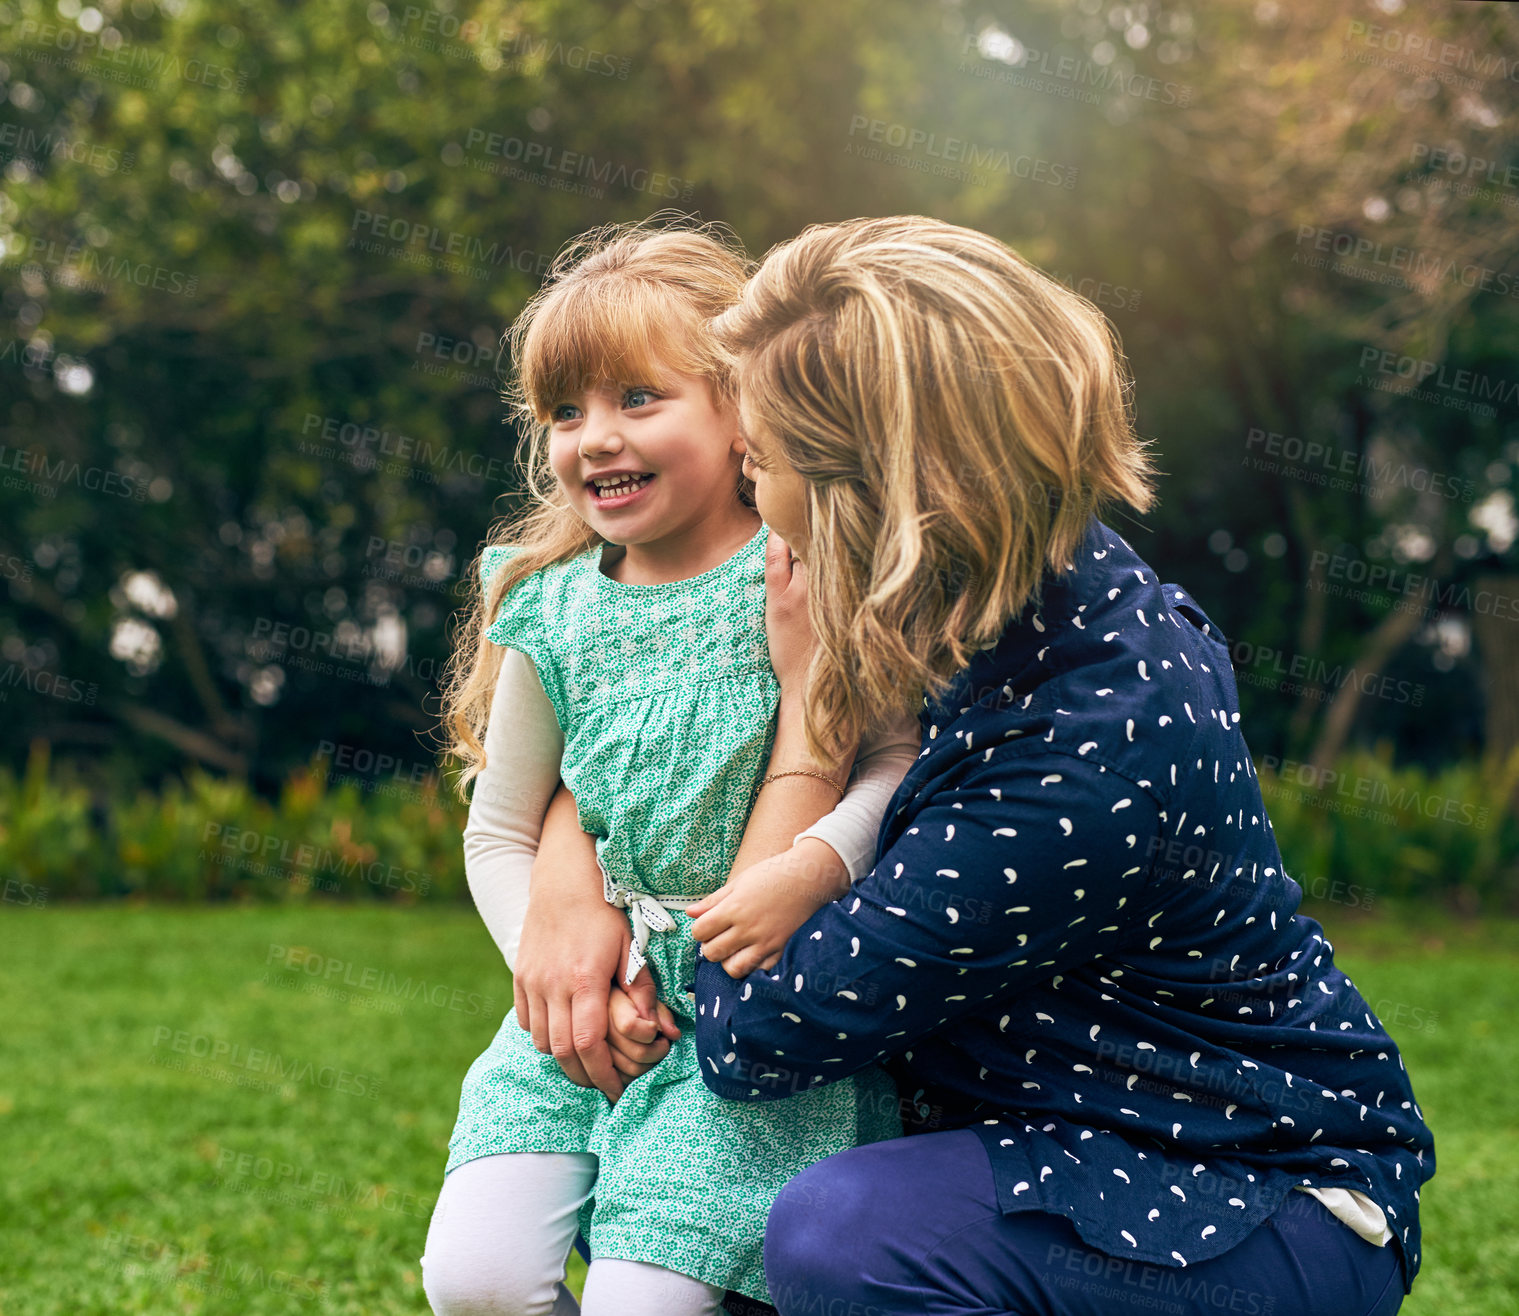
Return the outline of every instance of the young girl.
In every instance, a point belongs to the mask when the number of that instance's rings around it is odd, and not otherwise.
[[[665,1314],[716,1312],[727,1290],[767,1298],[761,1253],[767,1211],[791,1175],[833,1152],[898,1134],[897,1093],[880,1070],[760,1106],[724,1101],[703,1084],[691,1038],[695,947],[684,910],[728,881],[754,800],[772,748],[779,695],[764,630],[766,530],[753,507],[726,365],[706,337],[705,322],[738,299],[745,263],[709,231],[634,227],[601,232],[565,251],[511,333],[519,410],[535,425],[529,477],[538,505],[507,542],[488,547],[480,564],[485,590],[449,700],[460,755],[480,771],[465,841],[471,889],[508,963],[512,965],[543,809],[562,775],[605,875],[607,901],[628,910],[633,936],[625,982],[647,961],[656,979],[670,1052],[615,1100],[570,1081],[512,1014],[466,1076],[440,1197],[423,1256],[425,1290],[435,1312],[576,1312],[562,1278],[577,1225],[587,1233],[592,1254],[584,1311]],[[844,888],[778,890],[764,922],[729,930],[737,940],[776,951],[786,935],[868,869],[886,802],[918,749],[916,723],[877,736],[839,807],[796,843],[826,841],[843,859]],[[845,980],[809,990],[848,990]]]

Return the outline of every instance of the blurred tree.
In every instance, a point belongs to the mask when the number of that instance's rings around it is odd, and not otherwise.
[[[1397,19],[1367,3],[1075,4],[638,0],[292,6],[255,0],[228,10],[195,0],[0,1],[0,315],[12,330],[1,346],[0,683],[11,750],[39,736],[99,763],[107,780],[155,779],[193,760],[271,787],[312,755],[363,752],[410,770],[424,762],[448,620],[492,513],[510,506],[516,435],[498,428],[497,342],[556,249],[588,226],[675,205],[730,222],[757,253],[808,223],[867,213],[928,212],[994,232],[1082,291],[1114,319],[1135,365],[1142,429],[1157,437],[1165,502],[1136,542],[1167,577],[1186,580],[1232,637],[1338,668],[1381,672],[1417,634],[1417,664],[1452,724],[1474,705],[1468,662],[1441,673],[1438,618],[1469,622],[1470,607],[1441,601],[1437,616],[1393,610],[1381,595],[1332,605],[1324,574],[1338,558],[1424,572],[1455,591],[1477,571],[1510,571],[1515,398],[1481,412],[1440,405],[1472,394],[1438,381],[1460,370],[1505,385],[1517,336],[1511,293],[1513,185],[1447,188],[1451,150],[1508,168],[1514,108],[1515,21],[1502,5]],[[1296,702],[1241,682],[1256,749],[1333,747],[1402,713],[1357,695],[1320,678]],[[1274,435],[1350,456],[1357,474],[1336,489],[1305,459],[1255,469]],[[1439,473],[1471,495],[1455,499],[1399,483],[1399,469]]]

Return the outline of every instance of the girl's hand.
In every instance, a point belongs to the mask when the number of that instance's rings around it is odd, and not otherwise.
[[[608,1002],[609,1027],[607,1041],[617,1072],[629,1082],[651,1069],[667,1054],[670,1045],[682,1035],[672,1013],[664,1003],[657,1000],[651,975],[646,965],[626,991],[619,985],[613,985]]]
[[[797,693],[810,664],[816,644],[810,622],[805,565],[798,559],[793,561],[789,545],[772,531],[767,538],[765,565],[766,600],[766,630],[772,668],[783,691]]]
[[[850,888],[847,867],[830,845],[809,836],[786,852],[750,867],[686,911],[695,919],[691,929],[707,961],[720,962],[731,978],[743,978],[756,969],[772,969],[789,937],[825,904],[842,896]]]

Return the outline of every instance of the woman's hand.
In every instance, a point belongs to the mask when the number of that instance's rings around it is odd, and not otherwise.
[[[798,559],[793,559],[789,545],[772,531],[767,538],[765,565],[766,605],[765,621],[771,664],[783,693],[799,694],[801,683],[810,665],[816,644],[810,621],[805,565]]]
[[[580,829],[575,801],[563,784],[549,804],[530,889],[514,977],[515,1006],[521,1026],[532,1034],[536,1049],[555,1057],[568,1078],[582,1086],[598,1088],[613,1102],[623,1088],[608,1045],[608,995],[611,984],[621,980],[632,936],[624,913],[607,903],[593,838]]]
[[[615,1067],[621,1077],[629,1081],[640,1076],[661,1061],[681,1032],[669,1008],[657,999],[650,970],[645,965],[627,991],[617,984],[612,987],[608,1003],[609,1027],[607,1040]]]

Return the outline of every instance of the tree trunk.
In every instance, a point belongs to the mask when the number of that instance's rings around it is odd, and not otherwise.
[[[1424,619],[1421,609],[1409,608],[1390,611],[1372,630],[1355,658],[1353,669],[1361,677],[1378,674],[1420,627]],[[1312,766],[1321,772],[1330,768],[1345,747],[1362,694],[1362,679],[1344,682],[1331,701],[1311,757]]]
[[[1473,609],[1472,628],[1482,668],[1486,707],[1485,728],[1486,754],[1503,763],[1519,743],[1519,575],[1479,575],[1472,597],[1480,604]]]

